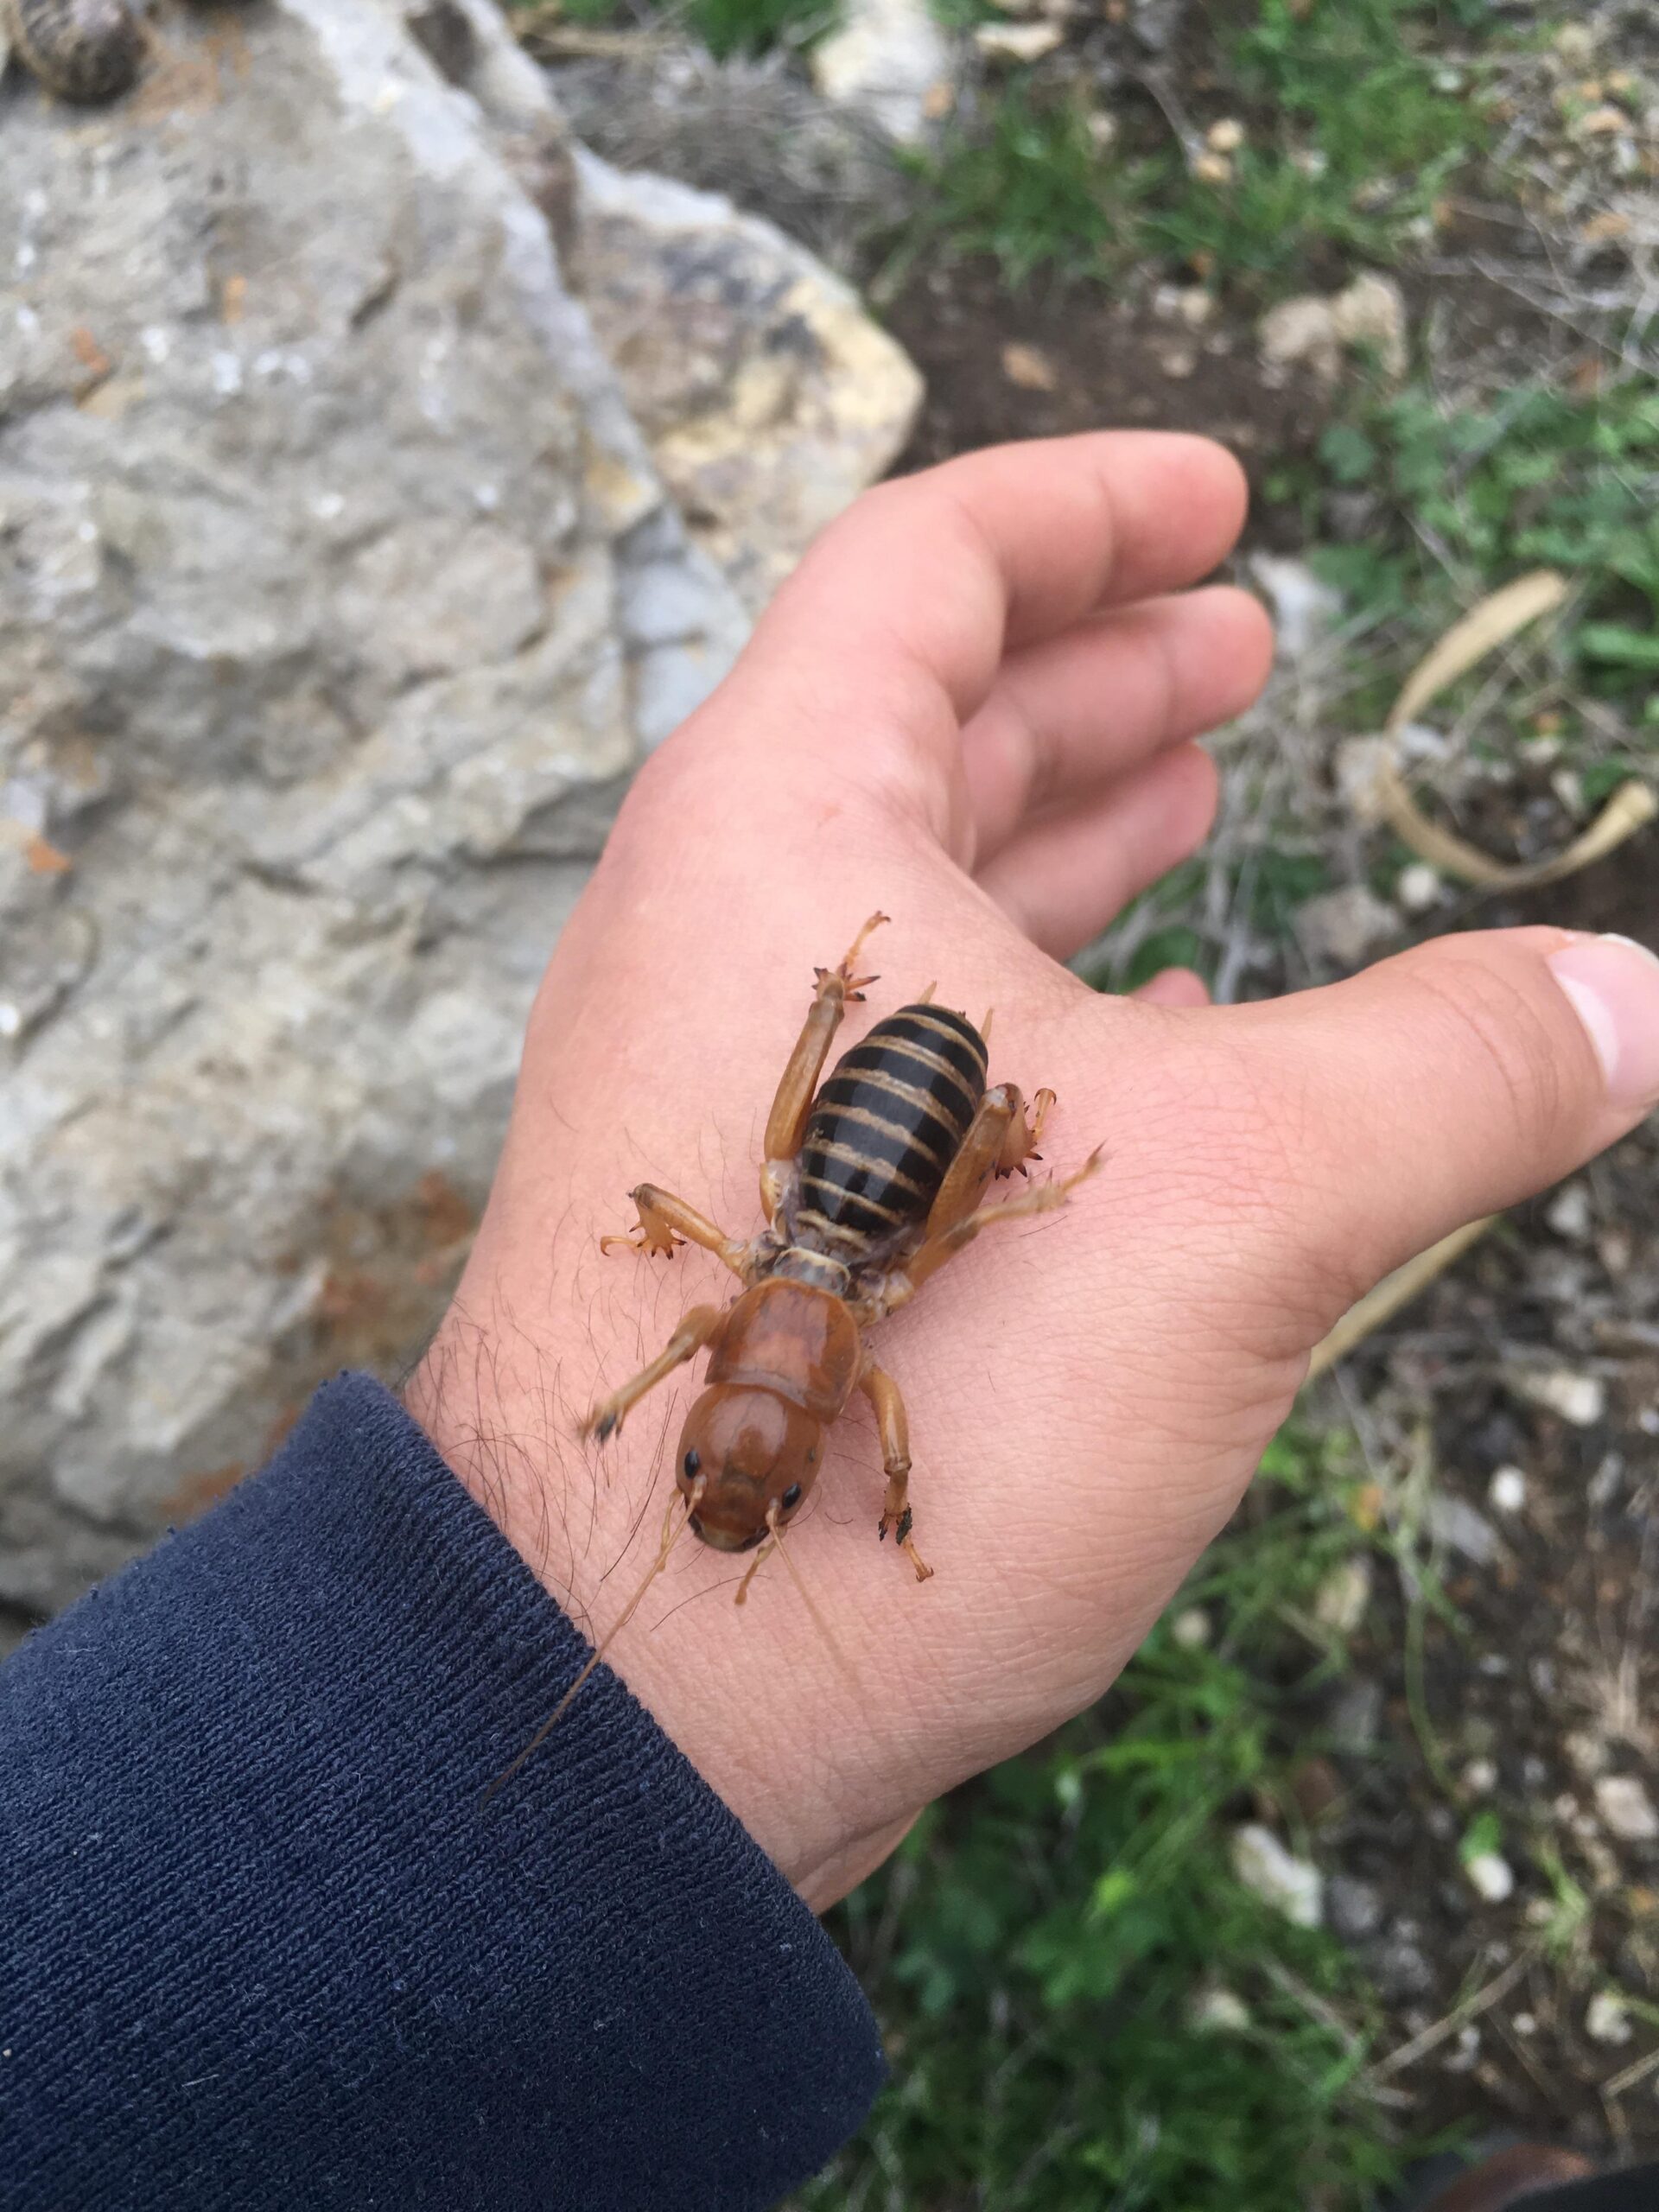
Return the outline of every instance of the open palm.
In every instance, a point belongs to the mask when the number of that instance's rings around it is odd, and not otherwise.
[[[930,1798],[1065,1719],[1103,1691],[1237,1500],[1324,1331],[1357,1292],[1452,1226],[1550,1182],[1630,1127],[1646,1102],[1647,1068],[1609,1038],[1649,963],[1638,949],[1542,929],[1446,939],[1342,985],[1266,1006],[1211,1009],[1196,977],[1167,976],[1136,1001],[1101,999],[1058,964],[1204,837],[1215,801],[1214,772],[1192,738],[1249,702],[1272,649],[1261,609],[1232,588],[1185,590],[1226,554],[1243,519],[1243,479],[1218,448],[1185,437],[1105,434],[985,453],[870,493],[823,537],[772,608],[734,675],[642,772],[549,969],[531,1022],[512,1124],[486,1216],[455,1303],[410,1390],[411,1408],[547,1586],[596,1637],[613,1625],[654,1557],[680,1421],[698,1370],[681,1369],[603,1450],[580,1437],[583,1414],[658,1349],[689,1306],[731,1296],[733,1281],[708,1252],[601,1255],[599,1236],[630,1227],[629,1189],[646,1179],[677,1192],[738,1238],[755,1233],[766,1108],[813,988],[873,909],[893,918],[869,950],[881,979],[850,1013],[836,1049],[927,986],[976,1020],[994,1007],[989,1078],[1058,1093],[1042,1150],[1060,1173],[1103,1146],[1103,1168],[1063,1210],[985,1235],[876,1332],[875,1351],[908,1402],[917,1535],[936,1573],[923,1586],[875,1533],[884,1482],[870,1408],[854,1399],[789,1542],[823,1626],[774,1560],[740,1612],[729,1601],[742,1565],[685,1541],[607,1656],[812,1904],[826,1905],[876,1864]]]

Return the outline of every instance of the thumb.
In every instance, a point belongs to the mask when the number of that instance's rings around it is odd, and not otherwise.
[[[1461,1224],[1528,1197],[1580,1165],[1632,1128],[1659,1098],[1659,958],[1630,939],[1535,928],[1447,937],[1385,962],[1351,981],[1250,1010],[1265,1095],[1280,1104],[1300,1154],[1300,1173],[1284,1178],[1301,1256],[1345,1297],[1356,1294]]]

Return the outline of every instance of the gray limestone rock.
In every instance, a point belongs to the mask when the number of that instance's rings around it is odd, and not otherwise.
[[[48,1608],[257,1460],[320,1376],[348,1359],[393,1369],[435,1316],[489,1178],[534,984],[630,766],[719,677],[746,627],[730,589],[687,540],[587,317],[561,279],[546,219],[504,157],[480,100],[457,91],[373,0],[272,0],[224,22],[163,13],[146,80],[120,107],[89,118],[56,109],[15,72],[0,93],[0,1602]]]
[[[664,478],[679,503],[695,542],[723,569],[752,613],[759,613],[817,531],[894,461],[908,438],[922,397],[922,379],[903,350],[868,316],[852,289],[764,219],[737,211],[729,200],[654,175],[626,173],[578,149],[575,232],[569,269]]]

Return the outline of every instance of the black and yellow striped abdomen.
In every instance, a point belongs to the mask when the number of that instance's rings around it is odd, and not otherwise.
[[[798,1158],[799,1179],[790,1227],[795,1239],[854,1264],[923,1222],[980,1103],[986,1087],[986,1047],[977,1030],[963,1016],[935,1005],[909,1005],[876,1025],[864,1039],[843,1055],[817,1093]]]

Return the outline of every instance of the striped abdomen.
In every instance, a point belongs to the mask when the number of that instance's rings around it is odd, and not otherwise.
[[[817,1093],[798,1159],[799,1179],[789,1227],[796,1242],[824,1250],[855,1266],[923,1222],[985,1092],[987,1060],[982,1038],[966,1018],[939,1007],[918,1003],[884,1020],[842,1057]]]

